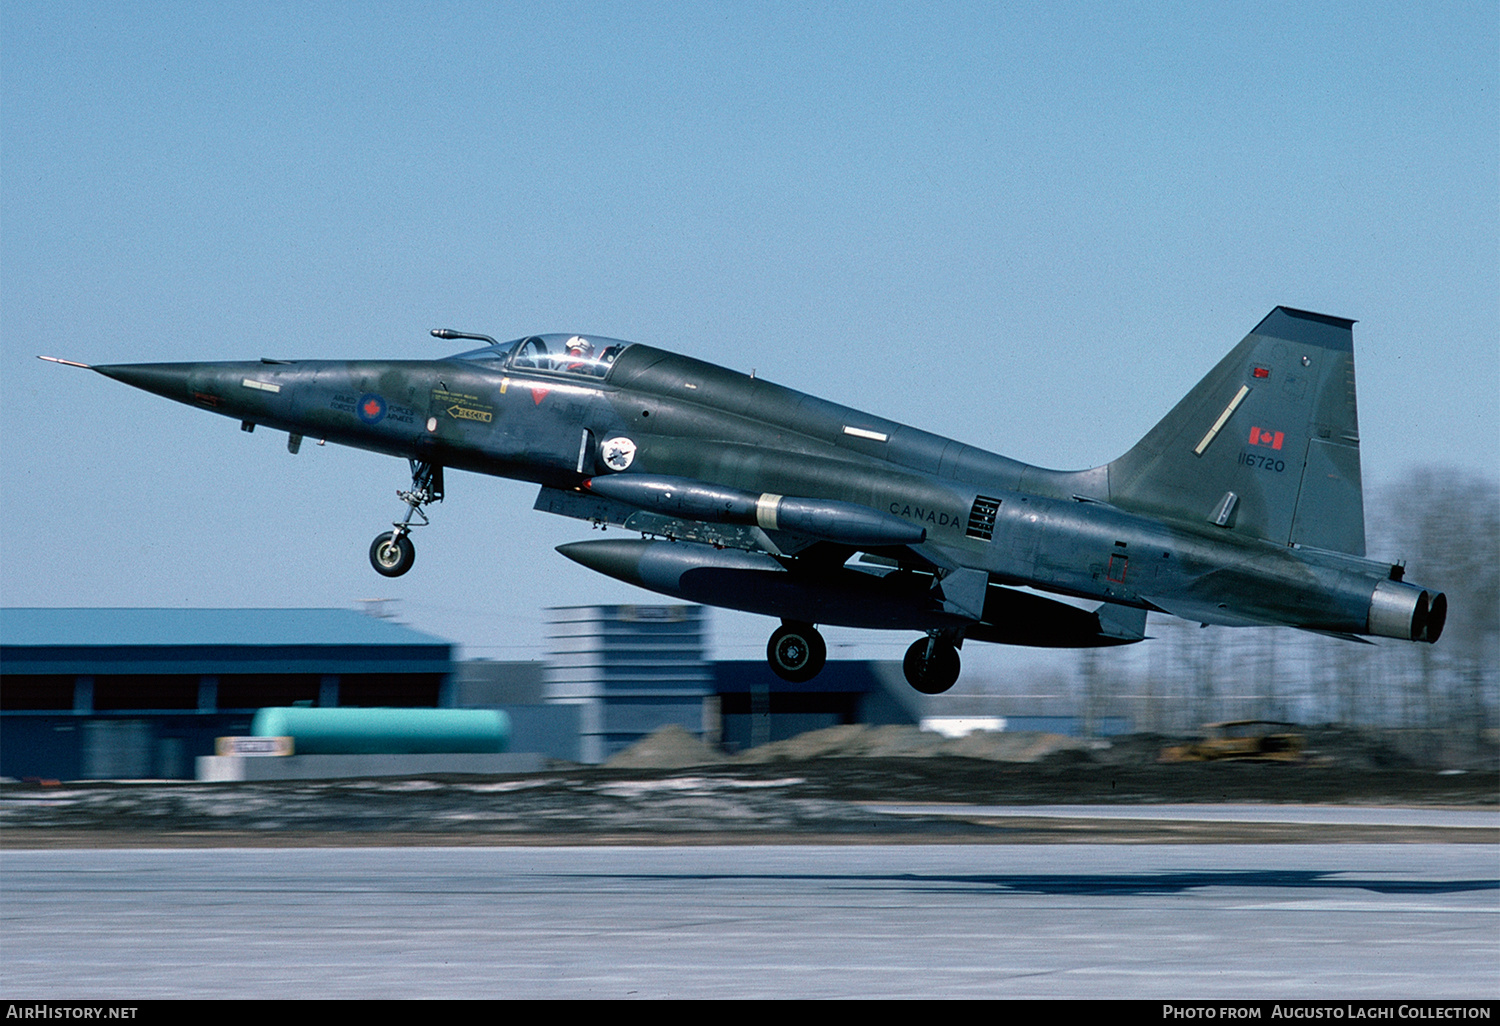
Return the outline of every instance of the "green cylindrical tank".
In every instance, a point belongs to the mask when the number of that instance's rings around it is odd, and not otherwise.
[[[294,754],[382,754],[485,753],[504,752],[509,744],[510,720],[504,711],[479,709],[312,707],[262,707],[253,718],[252,733],[256,736],[289,736],[294,738]]]

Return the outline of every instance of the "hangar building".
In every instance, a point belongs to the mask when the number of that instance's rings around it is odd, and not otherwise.
[[[763,660],[713,662],[706,659],[701,608],[692,606],[590,606],[553,609],[549,614],[550,657],[545,662],[457,662],[450,642],[366,613],[335,609],[0,609],[0,777],[54,779],[192,778],[197,756],[212,755],[217,736],[250,734],[252,717],[261,707],[295,705],[375,707],[485,707],[505,709],[511,721],[511,750],[572,762],[599,763],[667,723],[675,723],[732,752],[837,724],[915,724],[931,715],[956,715],[964,699],[919,697],[906,686],[897,663],[832,660],[814,680],[796,685],[775,678]],[[1016,719],[1010,728],[1077,731],[1060,717]]]
[[[195,756],[212,754],[216,736],[248,734],[253,713],[261,707],[302,703],[321,706],[434,706],[452,704],[453,646],[447,641],[348,609],[170,609],[0,608],[0,776],[68,779],[192,777]]]

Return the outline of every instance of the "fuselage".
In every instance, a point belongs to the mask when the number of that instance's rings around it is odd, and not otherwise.
[[[1297,548],[1113,503],[1107,467],[1073,473],[1041,469],[715,365],[642,345],[592,338],[590,355],[568,354],[568,336],[540,336],[433,361],[318,361],[125,365],[95,369],[120,381],[251,424],[447,467],[533,482],[552,492],[575,493],[596,477],[627,473],[703,483],[752,495],[791,496],[854,505],[924,528],[925,540],[912,552],[939,576],[947,566],[982,572],[990,586],[1016,585],[1223,624],[1282,624],[1338,634],[1414,634],[1417,600],[1386,565],[1349,555]],[[979,608],[971,601],[967,617],[979,621]],[[841,622],[835,610],[819,622]]]

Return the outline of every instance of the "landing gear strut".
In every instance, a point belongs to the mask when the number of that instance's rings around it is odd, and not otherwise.
[[[943,693],[951,688],[960,674],[961,662],[955,643],[940,633],[934,632],[927,637],[918,640],[908,649],[903,662],[903,672],[910,685],[919,692],[933,695]]]
[[[820,672],[826,661],[826,644],[817,630],[810,624],[795,622],[785,622],[772,634],[767,647],[767,657],[771,668],[777,676],[789,682],[798,683],[810,680]]]
[[[379,535],[371,545],[369,555],[372,566],[380,574],[387,577],[398,577],[410,570],[414,562],[415,552],[409,533],[415,527],[428,525],[429,521],[422,508],[426,503],[443,501],[443,480],[442,467],[418,460],[411,460],[412,484],[410,491],[398,490],[397,495],[408,507],[402,522],[393,522],[394,530]],[[420,518],[420,523],[412,524],[413,515]]]

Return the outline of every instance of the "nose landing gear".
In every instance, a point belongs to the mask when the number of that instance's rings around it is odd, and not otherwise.
[[[377,537],[372,544],[369,553],[372,565],[377,572],[388,577],[400,576],[410,569],[414,561],[414,545],[405,533],[385,532]]]
[[[394,530],[379,535],[370,546],[369,557],[375,572],[387,577],[398,577],[410,570],[414,562],[414,546],[409,536],[410,531],[416,527],[428,525],[429,521],[421,507],[431,502],[441,502],[443,498],[443,480],[442,467],[418,460],[411,460],[412,484],[410,491],[398,490],[397,495],[408,507],[402,522],[393,522]],[[420,523],[412,524],[413,515],[420,518]]]

